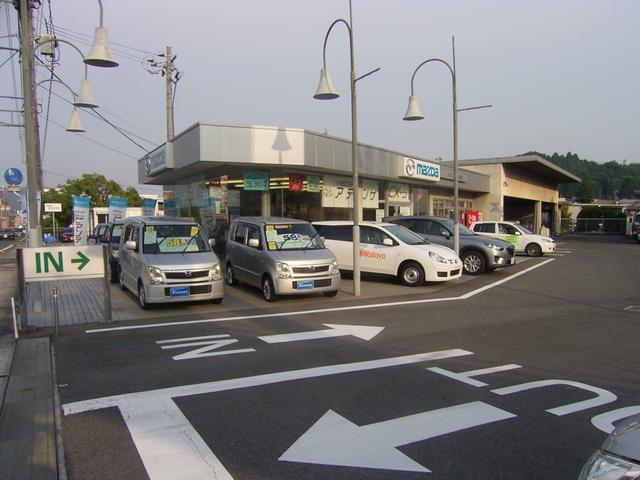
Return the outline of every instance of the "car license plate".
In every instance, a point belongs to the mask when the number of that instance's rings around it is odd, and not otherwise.
[[[312,289],[314,288],[314,281],[312,280],[308,280],[306,281],[298,281],[297,284],[297,289],[299,290]]]
[[[190,292],[190,288],[188,287],[174,287],[170,289],[170,296],[173,297],[182,297],[189,296]]]

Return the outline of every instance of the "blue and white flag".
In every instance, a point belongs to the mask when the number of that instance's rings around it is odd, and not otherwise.
[[[90,204],[91,200],[90,197],[74,196],[73,197],[73,213],[74,245],[87,245],[87,240],[89,233]]]
[[[118,220],[123,220],[126,216],[126,212],[128,200],[126,197],[117,197],[113,196],[109,198],[108,221],[110,222]]]
[[[155,215],[156,205],[157,201],[156,199],[148,198],[143,198],[142,201],[142,215],[145,216],[151,216]]]

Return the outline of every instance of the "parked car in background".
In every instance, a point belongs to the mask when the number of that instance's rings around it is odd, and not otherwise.
[[[98,238],[98,242],[104,245],[107,245],[110,270],[110,276],[111,282],[116,283],[119,279],[119,255],[120,239],[124,222],[123,220],[118,220],[113,222],[109,222],[101,237]]]
[[[640,414],[636,414],[620,421],[604,442],[601,448],[594,453],[586,463],[581,472],[578,480],[630,480],[640,478]]]
[[[454,251],[446,247],[433,244],[406,228],[392,223],[360,222],[360,270],[364,272],[396,276],[406,286],[417,286],[427,282],[441,282],[459,278],[462,274],[462,263]],[[313,224],[329,249],[335,254],[340,269],[353,270],[353,221],[320,221]]]
[[[459,229],[459,256],[463,264],[464,273],[474,275],[511,265],[515,263],[515,248],[513,244],[499,239],[492,239],[477,234],[460,224]],[[429,241],[453,249],[454,243],[454,225],[453,220],[429,216],[402,216],[400,217],[387,217],[382,220],[403,226]]]
[[[100,240],[104,234],[108,227],[108,223],[99,223],[94,227],[93,231],[87,238],[88,244],[97,244]]]
[[[14,240],[15,238],[15,234],[12,230],[6,229],[1,229],[0,232],[0,240]]]
[[[556,245],[554,240],[550,237],[534,234],[520,224],[506,221],[481,221],[477,222],[473,222],[470,228],[476,233],[482,235],[501,239],[514,244],[516,253],[525,253],[530,256],[540,256],[546,253],[552,253],[556,251]]]
[[[640,212],[635,212],[632,217],[631,232],[632,238],[635,239],[640,245]]]
[[[321,293],[328,297],[334,297],[339,291],[341,279],[335,254],[326,248],[313,226],[306,221],[288,218],[256,217],[238,217],[232,221],[226,246],[226,275],[228,284],[236,285],[240,280],[261,289],[264,300],[273,301],[280,295],[291,295],[311,293]]]
[[[74,240],[74,230],[72,227],[68,227],[62,229],[59,234],[59,240],[64,243],[73,242]]]
[[[121,289],[127,289],[137,294],[139,306],[145,310],[151,303],[183,302],[188,301],[209,300],[215,303],[221,303],[223,299],[223,277],[218,258],[211,247],[215,240],[207,241],[200,225],[190,220],[161,216],[128,217],[124,222],[118,255],[119,261],[119,281]]]

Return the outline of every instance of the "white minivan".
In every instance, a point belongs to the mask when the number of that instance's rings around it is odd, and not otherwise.
[[[516,253],[525,253],[530,256],[540,256],[546,253],[554,253],[556,249],[555,241],[549,237],[535,234],[530,231],[521,225],[517,223],[505,221],[480,221],[472,223],[470,229],[478,234],[505,240],[515,245],[515,249]]]
[[[452,249],[442,246],[433,244],[406,228],[392,223],[360,222],[360,266],[362,272],[392,275],[397,277],[406,286],[416,286],[428,282],[441,282],[460,278],[462,274],[462,262]],[[340,270],[353,270],[353,221],[320,221],[312,223],[328,247],[336,256]]]

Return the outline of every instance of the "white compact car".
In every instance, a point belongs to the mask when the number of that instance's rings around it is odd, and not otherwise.
[[[459,278],[462,273],[462,263],[453,250],[443,246],[432,244],[408,229],[399,225],[388,223],[362,222],[360,226],[360,267],[362,272],[382,274],[397,276],[404,285],[417,286],[425,282],[441,282]],[[353,270],[353,221],[322,221],[312,223],[320,235],[324,240],[326,247],[335,254],[340,269]]]
[[[503,221],[481,221],[477,222],[473,222],[470,228],[476,233],[487,236],[505,240],[515,245],[516,253],[525,253],[530,256],[540,256],[546,253],[552,253],[556,251],[556,245],[554,240],[545,236],[534,234],[518,223]]]

